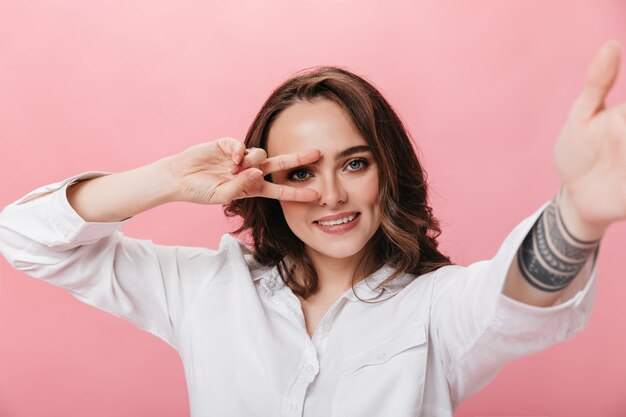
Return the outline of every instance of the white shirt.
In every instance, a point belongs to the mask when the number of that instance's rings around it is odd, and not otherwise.
[[[595,259],[591,258],[554,307],[542,308],[522,304],[501,294],[503,282],[518,247],[547,203],[518,225],[505,240],[493,259],[464,266],[447,266],[422,276],[404,275],[379,292],[371,290],[393,271],[387,265],[354,287],[360,299],[383,302],[369,304],[359,301],[350,289],[325,314],[312,338],[308,335],[299,299],[284,285],[276,269],[257,265],[246,246],[227,234],[223,236],[218,250],[191,247],[165,246],[125,236],[118,228],[127,221],[106,223],[85,222],[68,203],[65,190],[70,183],[108,173],[91,171],[39,188],[6,207],[0,214],[0,250],[10,264],[31,276],[64,288],[83,302],[118,316],[162,339],[178,351],[184,365],[192,417],[223,416],[308,416],[450,417],[462,400],[487,384],[507,361],[544,349],[571,336],[586,324],[594,299],[596,275]]]

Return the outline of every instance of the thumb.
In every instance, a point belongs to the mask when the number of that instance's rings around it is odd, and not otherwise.
[[[585,84],[581,94],[576,100],[572,109],[572,116],[577,121],[583,122],[588,120],[604,108],[604,101],[616,78],[619,70],[620,52],[620,45],[615,39],[607,42],[597,51],[588,68]]]

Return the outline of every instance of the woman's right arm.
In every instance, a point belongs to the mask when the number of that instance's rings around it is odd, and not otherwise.
[[[242,143],[232,138],[223,138],[215,141],[198,144],[170,157],[164,158],[148,165],[120,173],[96,178],[70,186],[67,192],[68,202],[84,220],[92,222],[108,222],[124,220],[156,206],[173,201],[184,201],[202,204],[226,204],[235,199],[258,196],[283,200],[310,201],[317,197],[316,192],[302,188],[295,188],[266,182],[262,179],[264,175],[280,170],[288,169],[314,162],[320,157],[319,151],[313,150],[297,154],[284,155],[268,158],[264,150],[255,147],[247,151]]]
[[[178,185],[169,172],[170,158],[165,158],[142,167],[110,175],[106,175],[69,185],[67,189],[67,198],[69,203],[81,218],[88,222],[115,222],[125,220],[137,214],[162,204],[178,200]]]
[[[14,268],[32,277],[62,288],[81,301],[126,320],[162,339],[172,346],[177,347],[175,324],[184,318],[186,304],[213,273],[212,265],[218,265],[225,253],[201,248],[188,248],[156,245],[151,241],[126,237],[118,230],[125,221],[86,221],[72,207],[67,198],[67,189],[74,184],[95,184],[97,180],[120,175],[103,172],[86,172],[59,182],[40,187],[5,207],[0,213],[0,252]]]
[[[194,146],[180,153],[139,168],[119,173],[89,172],[35,190],[0,211],[0,252],[13,267],[31,276],[63,288],[80,300],[129,321],[175,346],[177,325],[182,322],[188,307],[214,276],[225,273],[227,246],[217,251],[201,248],[156,245],[151,241],[126,237],[118,230],[123,223],[136,214],[168,201],[186,201],[209,204],[226,203],[235,198],[258,195],[269,197],[280,194],[284,197],[311,198],[312,190],[284,188],[263,181],[262,174],[311,162],[319,157],[319,152],[300,155],[284,155],[267,159],[263,150],[251,150],[244,156],[243,144],[233,139],[220,140]],[[243,157],[235,164],[238,154]],[[258,175],[247,175],[258,171]]]

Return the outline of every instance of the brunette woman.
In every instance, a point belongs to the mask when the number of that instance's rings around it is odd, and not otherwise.
[[[585,88],[575,103],[554,151],[562,186],[552,201],[546,202],[512,231],[493,258],[466,266],[454,265],[438,248],[439,225],[429,205],[427,180],[402,122],[385,98],[367,80],[340,68],[322,67],[300,73],[279,86],[263,105],[242,142],[228,137],[197,145],[143,167],[119,173],[88,172],[36,189],[0,212],[0,251],[15,268],[65,289],[84,302],[125,319],[164,340],[180,353],[187,380],[192,416],[450,416],[462,400],[488,383],[505,363],[568,338],[584,326],[592,306],[599,239],[610,223],[626,217],[626,105],[606,110],[602,103],[617,74],[619,46],[609,41],[592,60]],[[134,215],[170,201],[225,205],[226,215],[242,217],[241,240],[225,234],[218,250],[160,245],[126,236],[118,229]]]

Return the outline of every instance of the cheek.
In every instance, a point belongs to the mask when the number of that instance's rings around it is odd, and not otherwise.
[[[378,201],[379,195],[378,197],[379,190],[378,186],[378,182],[377,180],[372,183],[370,183],[368,187],[364,190],[363,197],[368,204],[377,205],[378,205]]]
[[[360,205],[364,207],[368,207],[371,211],[372,215],[372,220],[373,224],[378,225],[380,222],[380,213],[379,190],[379,186],[378,177],[376,176],[371,178],[359,188],[358,196]]]
[[[304,204],[297,203],[284,201],[281,201],[280,203],[285,219],[290,227],[293,229],[293,225],[297,224],[296,220],[306,219],[306,215],[307,209]]]
[[[358,188],[358,191],[355,195],[359,200],[362,204],[371,205],[378,205],[378,200],[379,184],[377,175],[375,176],[372,175],[367,178],[363,178],[363,180]]]

